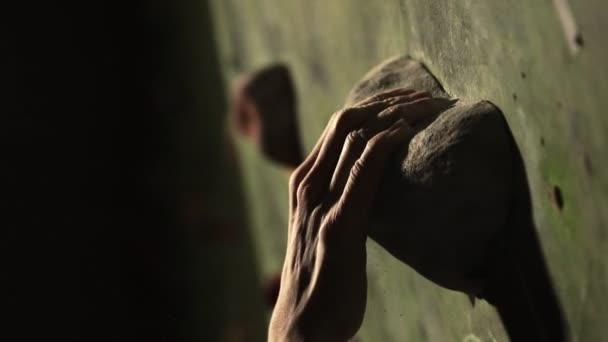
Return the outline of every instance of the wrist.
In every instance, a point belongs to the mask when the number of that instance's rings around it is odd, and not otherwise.
[[[270,324],[268,334],[268,342],[333,342],[348,341],[349,339],[342,336],[334,335],[329,331],[325,331],[319,326],[317,326],[306,328],[301,325],[287,319],[288,322],[273,317]]]

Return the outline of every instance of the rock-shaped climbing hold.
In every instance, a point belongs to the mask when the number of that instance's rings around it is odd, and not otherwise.
[[[510,196],[512,151],[506,122],[498,109],[487,101],[471,102],[459,101],[442,112],[433,120],[415,127],[418,131],[409,144],[401,149],[387,168],[383,185],[376,200],[370,236],[392,254],[429,279],[444,287],[478,296],[484,287],[486,263],[498,232],[506,226]],[[424,90],[445,101],[449,97],[435,78],[422,64],[407,57],[398,57],[388,61],[370,71],[352,90],[346,102],[347,106],[380,92],[400,87],[410,87],[417,90]]]

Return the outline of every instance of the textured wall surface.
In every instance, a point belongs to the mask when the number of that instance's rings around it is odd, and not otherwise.
[[[299,97],[300,121],[305,148],[310,150],[332,112],[341,107],[350,88],[371,67],[392,56],[406,53],[425,63],[452,96],[464,99],[488,99],[503,110],[524,158],[531,189],[535,219],[550,272],[569,324],[573,341],[603,341],[607,333],[608,307],[604,305],[608,282],[608,261],[601,258],[608,249],[606,200],[608,196],[608,162],[604,145],[608,142],[608,116],[603,113],[608,104],[608,47],[603,36],[608,27],[605,17],[608,4],[595,0],[495,1],[401,0],[371,1],[337,0],[213,0],[213,10],[221,61],[227,85],[238,73],[276,61],[283,61],[292,68]],[[472,306],[464,295],[439,288],[396,260],[370,241],[368,271],[370,281],[367,313],[359,337],[365,341],[505,341],[505,334],[493,308],[482,301]],[[248,194],[257,256],[264,278],[280,270],[284,249],[287,220],[287,173],[263,160],[247,144],[239,144]]]

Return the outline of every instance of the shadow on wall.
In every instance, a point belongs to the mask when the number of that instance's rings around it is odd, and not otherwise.
[[[513,195],[506,229],[496,240],[494,258],[488,269],[488,283],[481,297],[495,306],[512,341],[568,341],[568,329],[547,268],[533,221],[529,186],[522,157],[513,137],[509,130],[509,135],[513,148]]]

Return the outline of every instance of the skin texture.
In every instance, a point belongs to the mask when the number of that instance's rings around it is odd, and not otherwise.
[[[366,269],[366,242],[369,226],[370,213],[387,162],[397,147],[407,144],[415,132],[413,127],[437,112],[429,93],[400,88],[376,95],[335,113],[311,153],[290,177],[290,215],[287,248],[281,279],[281,287],[269,328],[269,341],[347,341],[359,330],[365,312],[367,288]]]

